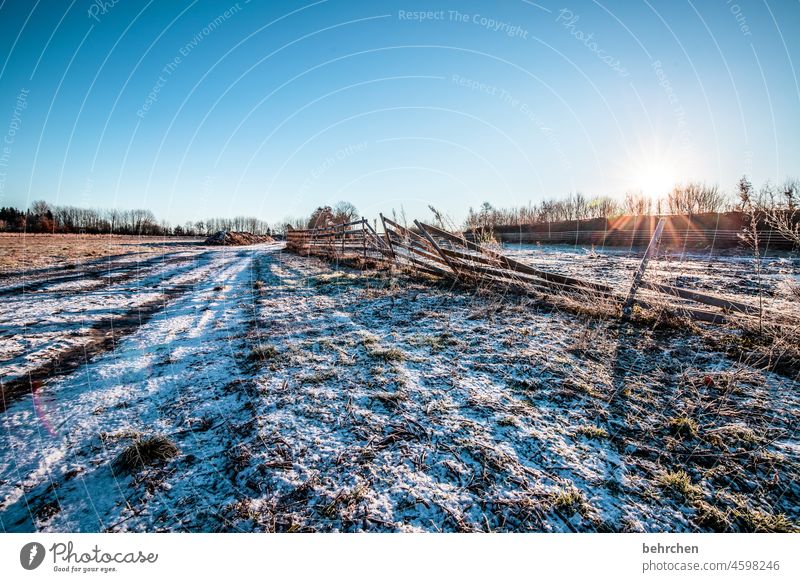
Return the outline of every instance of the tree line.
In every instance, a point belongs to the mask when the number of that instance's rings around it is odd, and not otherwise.
[[[743,176],[737,184],[737,209],[743,212],[749,219],[748,231],[745,236],[745,240],[753,247],[758,255],[758,231],[761,225],[765,225],[781,234],[784,238],[793,242],[796,248],[800,248],[800,182],[796,179],[788,179],[780,186],[776,186],[768,182],[756,189],[747,177]]]
[[[490,229],[504,227],[513,227],[530,224],[615,217],[625,215],[639,216],[673,214],[687,215],[747,210],[741,196],[741,182],[746,182],[749,186],[750,206],[759,208],[761,212],[791,209],[794,214],[800,187],[800,181],[790,177],[780,187],[767,182],[759,189],[755,189],[744,176],[737,186],[737,196],[728,196],[715,185],[693,182],[675,186],[665,197],[651,197],[638,192],[628,192],[621,198],[606,196],[588,197],[581,193],[571,194],[562,198],[547,199],[535,204],[508,208],[496,208],[486,201],[479,209],[470,208],[464,226],[468,229]]]
[[[341,201],[332,206],[327,205],[318,207],[307,217],[285,218],[283,226],[284,230],[324,228],[329,226],[351,222],[359,219],[359,214],[355,205],[347,201]]]
[[[267,222],[254,217],[214,218],[197,221],[189,221],[182,225],[171,226],[167,221],[158,221],[152,211],[141,209],[122,210],[118,209],[96,209],[71,206],[51,205],[44,201],[36,201],[26,210],[9,207],[0,207],[0,231],[7,232],[45,233],[108,234],[151,236],[208,236],[221,230],[250,232],[258,235],[271,234],[275,228]]]

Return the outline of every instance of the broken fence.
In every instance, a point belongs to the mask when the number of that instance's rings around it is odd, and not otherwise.
[[[768,315],[754,305],[722,297],[661,283],[646,281],[644,276],[648,262],[657,252],[664,219],[656,229],[627,292],[609,285],[543,270],[516,260],[486,246],[434,226],[414,221],[415,228],[409,228],[381,215],[383,230],[381,234],[365,219],[321,228],[305,230],[291,230],[287,232],[287,249],[305,256],[317,256],[330,261],[367,260],[385,261],[418,272],[454,280],[466,285],[476,287],[488,286],[543,295],[556,293],[569,295],[587,301],[609,301],[616,305],[623,317],[629,317],[635,305],[646,309],[666,309],[674,314],[712,323],[726,323],[731,314],[756,317]]]

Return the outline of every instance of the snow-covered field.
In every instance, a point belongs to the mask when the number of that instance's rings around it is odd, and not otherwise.
[[[779,251],[768,251],[757,262],[751,254],[717,253],[664,249],[650,262],[646,270],[648,280],[755,304],[760,289],[765,309],[793,312],[800,318],[800,303],[797,291],[800,287],[800,254]],[[502,250],[508,254],[543,269],[613,285],[624,292],[628,290],[635,270],[641,261],[643,249],[611,247],[602,250],[584,246],[554,245],[506,244]]]
[[[771,372],[702,335],[682,329],[638,326],[559,311],[531,300],[414,281],[387,271],[361,273],[283,252],[279,244],[250,247],[181,249],[141,260],[115,262],[99,275],[40,277],[22,293],[17,280],[0,284],[0,375],[7,392],[0,418],[0,527],[5,531],[737,531],[793,529],[800,518],[800,396],[792,367]],[[527,261],[559,271],[627,281],[636,259],[623,253],[515,247]],[[178,449],[163,459],[131,469],[118,460],[135,443],[162,435]],[[792,301],[789,289],[798,272],[798,262],[783,258],[765,270],[780,301]],[[654,270],[710,280],[707,258],[655,263]],[[746,259],[717,258],[737,295],[734,283],[747,287]]]

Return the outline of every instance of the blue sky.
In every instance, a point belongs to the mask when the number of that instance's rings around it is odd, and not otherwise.
[[[225,2],[0,0],[0,205],[26,206],[31,200],[96,207],[147,207],[171,222],[245,213],[274,221],[348,198],[368,217],[403,206],[408,214],[427,218],[430,203],[459,221],[470,207],[487,200],[499,207],[573,193],[619,195],[632,188],[662,194],[676,181],[700,179],[730,190],[744,172],[758,183],[800,174],[800,89],[798,85],[800,1],[524,2],[387,2]]]

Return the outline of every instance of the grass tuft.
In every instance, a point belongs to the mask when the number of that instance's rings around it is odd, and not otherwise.
[[[572,515],[577,512],[584,516],[588,511],[588,506],[584,494],[579,490],[574,487],[570,487],[553,494],[552,499],[553,507],[561,511],[567,515]]]
[[[698,425],[693,419],[683,416],[679,417],[675,417],[669,421],[669,428],[672,435],[682,438],[694,438],[698,436],[699,432]]]
[[[369,351],[369,355],[373,358],[382,360],[387,362],[396,361],[404,361],[406,358],[406,354],[401,349],[392,347],[394,348],[374,348]]]
[[[673,495],[688,501],[699,498],[702,494],[702,490],[699,486],[692,484],[691,479],[685,471],[680,470],[675,472],[670,472],[662,474],[657,478],[657,484],[664,489]]]
[[[576,434],[584,436],[591,439],[597,439],[597,440],[609,438],[609,434],[604,428],[591,425],[585,425],[577,428],[576,430]]]
[[[695,511],[695,515],[693,520],[696,525],[702,528],[718,533],[730,531],[731,527],[731,523],[724,513],[720,510],[712,505],[703,501],[698,500],[694,503]]]
[[[799,531],[797,526],[783,514],[773,514],[750,508],[746,506],[741,506],[734,511],[734,517],[744,532],[759,533],[794,533]]]
[[[275,359],[278,355],[278,349],[274,345],[266,344],[262,344],[254,348],[249,355],[249,360],[264,361]]]
[[[156,464],[170,459],[178,455],[179,450],[175,444],[165,437],[160,435],[156,435],[151,437],[138,437],[127,447],[122,452],[115,461],[117,468],[123,471],[131,473],[138,471],[148,466]]]

